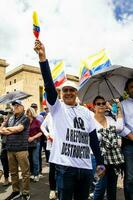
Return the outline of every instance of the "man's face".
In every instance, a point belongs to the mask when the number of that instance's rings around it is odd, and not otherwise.
[[[14,115],[17,115],[22,113],[23,111],[24,113],[24,107],[22,105],[16,104],[11,107],[13,107],[13,111]]]
[[[129,84],[127,90],[128,93],[131,98],[133,98],[133,82],[132,82],[130,83]]]
[[[49,111],[48,107],[45,107],[44,110],[47,114]]]
[[[74,106],[76,103],[77,90],[70,86],[67,86],[63,88],[62,91],[62,98],[65,104],[72,106]]]

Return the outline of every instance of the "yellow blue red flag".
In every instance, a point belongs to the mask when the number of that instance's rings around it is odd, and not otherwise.
[[[66,77],[64,69],[64,64],[65,66],[64,61],[60,61],[56,63],[54,67],[51,71],[52,76],[54,83],[55,87],[59,87],[66,79]]]
[[[80,82],[80,86],[84,84],[91,75],[90,76],[90,72],[88,68],[87,69],[87,64],[86,60],[82,60],[80,63],[80,70],[79,74],[80,72],[79,77],[80,81],[78,82]]]
[[[92,75],[100,70],[104,69],[111,66],[111,62],[109,58],[106,54],[104,49],[101,50],[101,51],[97,53],[87,57],[86,61],[87,63],[87,67],[90,71],[91,76]]]
[[[64,61],[60,61],[58,60],[57,62],[57,60],[53,63],[55,64],[51,71],[52,76],[55,87],[59,87],[66,79],[66,77],[64,69]],[[44,90],[43,99],[42,105],[45,106],[46,104],[47,96],[45,91]]]
[[[82,86],[88,79],[89,78],[97,72],[101,70],[110,66],[111,66],[111,62],[107,55],[106,54],[104,49],[99,52],[87,57],[87,58],[81,61],[80,66],[80,86]]]
[[[34,35],[36,38],[37,40],[39,37],[40,31],[39,20],[38,19],[38,15],[36,11],[34,11],[33,14],[33,31]]]

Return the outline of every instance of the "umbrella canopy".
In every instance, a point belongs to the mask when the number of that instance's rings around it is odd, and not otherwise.
[[[84,85],[79,88],[78,92],[78,96],[81,102],[84,103],[93,102],[94,98],[98,95],[103,96],[106,100],[110,100],[114,98],[118,98],[123,95],[125,84],[125,83],[129,78],[133,78],[133,68],[129,68],[121,66],[116,65],[112,65],[112,66],[106,69],[102,70],[98,73],[98,72],[94,75],[89,78]]]
[[[27,98],[31,96],[33,95],[31,95],[21,91],[14,91],[16,92],[11,92],[7,94],[0,97],[0,104],[5,104],[12,103],[14,101],[19,99],[20,100],[26,99]]]

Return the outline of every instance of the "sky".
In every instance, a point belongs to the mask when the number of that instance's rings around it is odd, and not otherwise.
[[[24,64],[38,66],[38,58],[33,49],[35,37],[34,37],[32,28],[32,15],[33,11],[37,11],[39,18],[41,31],[40,32],[40,39],[45,45],[48,60],[61,59],[65,60],[66,65],[65,69],[67,73],[78,75],[79,71],[80,60],[99,51],[105,47],[107,54],[111,60],[112,64],[121,65],[129,67],[133,67],[133,0],[59,0],[0,0],[0,59],[5,59],[9,66],[6,71],[9,71],[18,66]]]

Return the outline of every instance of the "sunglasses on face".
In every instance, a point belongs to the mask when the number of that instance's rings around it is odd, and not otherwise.
[[[106,104],[106,102],[99,102],[95,104],[98,106],[105,106]]]
[[[75,92],[75,89],[71,88],[66,88],[62,89],[63,94],[64,93],[71,92]]]

